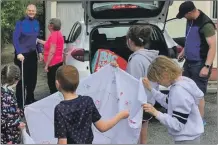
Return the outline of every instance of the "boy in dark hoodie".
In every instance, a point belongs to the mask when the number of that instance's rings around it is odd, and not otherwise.
[[[159,52],[154,50],[148,50],[149,47],[149,43],[152,32],[152,28],[148,25],[135,25],[131,27],[130,27],[126,37],[127,37],[127,45],[130,50],[134,52],[133,53],[129,58],[126,72],[128,73],[134,77],[139,80],[141,78],[147,76],[147,70],[151,62],[158,56]],[[146,144],[147,142],[147,132],[148,124],[149,120],[153,117],[149,114],[144,112],[143,115],[143,122],[140,137],[139,143],[142,144]],[[148,102],[153,105],[155,104],[155,100],[152,97],[148,96]],[[159,88],[158,84],[153,83],[152,86],[153,88],[157,89]],[[117,66],[118,66],[116,62],[113,62],[111,65],[116,67]]]

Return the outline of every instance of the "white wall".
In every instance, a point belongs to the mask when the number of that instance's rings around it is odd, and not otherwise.
[[[63,2],[59,1],[57,4],[57,8],[56,12],[57,14],[57,18],[58,18],[63,22],[62,25],[62,31],[63,35],[67,38],[73,25],[76,21],[80,21],[84,20],[84,15],[83,17],[84,11],[80,2]]]
[[[185,36],[185,29],[186,25],[186,21],[185,19],[177,20],[179,19],[175,20],[174,20],[167,23],[166,28],[171,37],[174,37]],[[213,1],[193,1],[196,7],[201,10],[207,15],[210,17],[211,15],[211,2]],[[174,1],[172,6],[170,6],[168,15],[168,19],[175,18],[178,12],[179,8],[179,7],[183,1]]]
[[[180,19],[182,20],[174,20],[170,21],[166,24],[166,28],[168,32],[171,37],[184,37],[185,35],[186,20],[184,19]],[[196,7],[201,10],[207,15],[210,17],[212,16],[212,1],[193,1]],[[173,5],[170,7],[168,15],[168,19],[175,18],[178,12],[180,4],[185,1],[174,1]],[[217,67],[217,54],[216,52],[216,56],[214,60],[214,67]]]
[[[46,18],[46,22],[45,27],[46,25],[45,30],[46,34],[46,38],[48,38],[49,33],[50,33],[48,29],[47,30],[47,26],[48,24],[50,19],[52,18],[56,18],[56,12],[57,2],[55,1],[45,1],[46,9],[46,15],[44,16],[46,16],[45,20]]]

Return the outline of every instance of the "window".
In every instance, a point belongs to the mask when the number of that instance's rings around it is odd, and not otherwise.
[[[100,35],[101,34],[105,34],[107,38],[111,39],[115,39],[117,37],[122,37],[126,35],[129,29],[129,26],[124,26],[126,27],[119,27],[105,28],[99,28],[98,30]]]
[[[82,27],[80,23],[78,22],[76,22],[73,26],[71,30],[70,34],[68,38],[68,40],[70,43],[74,43],[77,39],[81,33],[82,29]]]
[[[100,19],[110,19],[129,18],[145,18],[154,17],[160,14],[164,6],[165,2],[166,1],[154,1],[149,0],[140,2],[119,1],[97,1],[91,2],[91,7],[92,11],[91,13],[93,17],[93,18]]]
[[[216,1],[212,1],[212,17],[213,19],[217,19],[217,0]]]

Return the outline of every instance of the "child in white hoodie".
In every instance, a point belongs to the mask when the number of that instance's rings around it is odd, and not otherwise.
[[[204,129],[201,116],[198,108],[199,102],[204,96],[203,92],[199,89],[194,81],[186,77],[182,77],[182,69],[172,60],[164,56],[160,56],[154,60],[149,67],[147,76],[148,78],[143,79],[144,86],[148,89],[157,102],[158,102],[169,111],[166,113],[162,113],[156,110],[152,105],[148,104],[143,105],[145,111],[151,114],[157,118],[162,124],[168,128],[168,132],[173,138],[176,144],[199,144],[201,135],[204,131]],[[170,88],[169,95],[162,94],[162,93],[152,88],[148,80],[159,83],[161,85],[167,87],[171,86]]]

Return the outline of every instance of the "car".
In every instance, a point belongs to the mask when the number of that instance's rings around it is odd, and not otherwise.
[[[86,77],[93,73],[91,66],[94,55],[98,49],[109,49],[113,48],[113,52],[114,52],[126,60],[128,60],[128,58],[132,53],[128,48],[126,44],[126,34],[130,26],[135,25],[150,25],[152,29],[152,34],[151,38],[150,49],[158,50],[160,55],[164,55],[172,58],[179,63],[181,67],[183,63],[177,61],[177,48],[178,44],[170,37],[165,29],[165,27],[169,6],[171,6],[173,1],[171,0],[166,1],[136,1],[132,2],[124,1],[120,2],[116,1],[84,1],[82,5],[84,9],[84,21],[79,21],[74,24],[69,34],[68,38],[65,38],[66,47],[64,51],[65,57],[65,64],[75,66],[78,70],[81,78]],[[168,91],[168,89],[161,86],[160,89]]]

